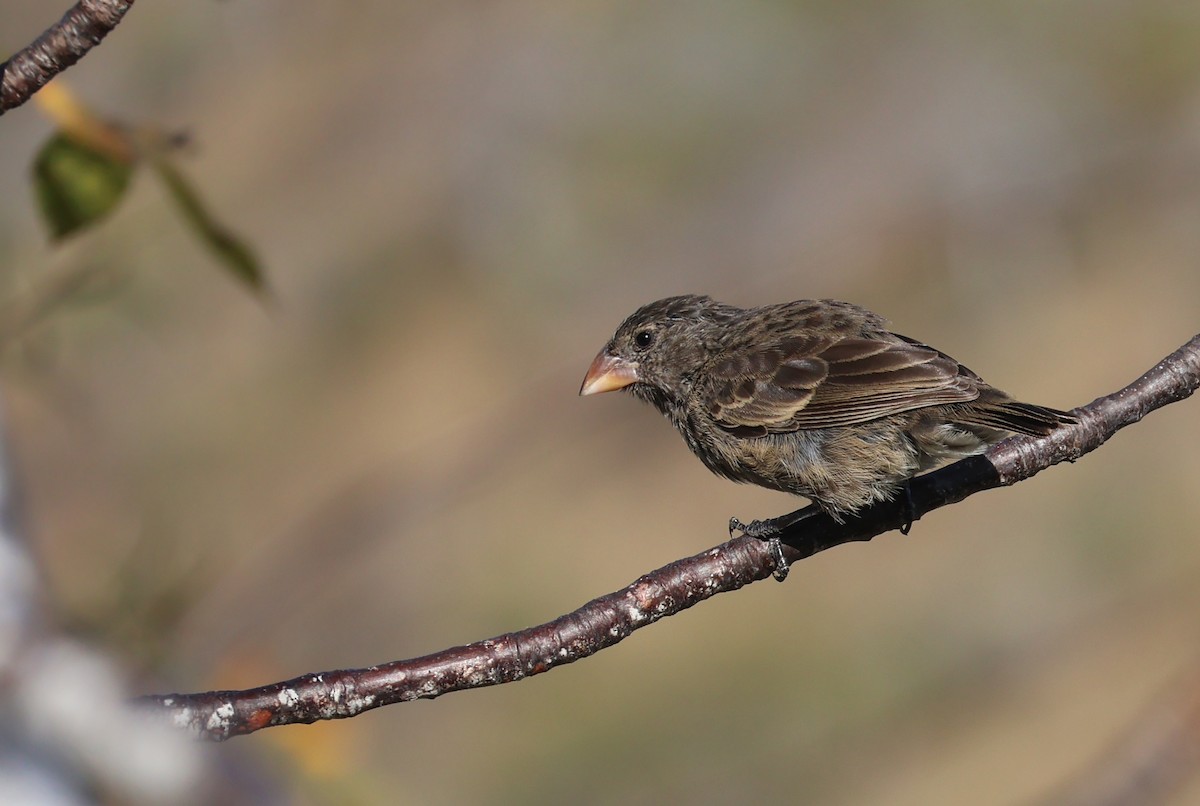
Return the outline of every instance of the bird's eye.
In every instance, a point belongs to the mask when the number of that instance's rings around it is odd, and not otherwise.
[[[634,337],[634,345],[639,349],[645,349],[651,346],[654,341],[654,332],[647,330],[643,330],[636,333]]]

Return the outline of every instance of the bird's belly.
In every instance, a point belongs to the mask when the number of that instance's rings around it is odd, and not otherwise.
[[[695,451],[710,470],[733,480],[811,497],[813,493],[813,480],[819,485],[823,475],[822,447],[827,440],[827,432],[822,429],[786,434],[757,437],[741,437],[722,435],[705,445],[697,446]]]
[[[873,502],[892,497],[903,481],[920,471],[918,450],[899,428],[883,426],[878,422],[864,426],[806,430],[748,438],[725,436],[695,451],[711,470],[730,479],[807,497],[832,513],[853,512]]]

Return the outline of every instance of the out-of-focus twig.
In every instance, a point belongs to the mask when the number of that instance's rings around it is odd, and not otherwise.
[[[80,0],[64,16],[29,45],[0,65],[0,114],[24,103],[57,74],[74,64],[103,39],[120,22],[135,0]]]
[[[1142,806],[1172,802],[1171,798],[1179,789],[1197,776],[1197,765],[1200,760],[1200,664],[1197,664],[1142,712],[1112,747],[1066,784],[1043,801],[1044,806]]]
[[[59,132],[67,135],[74,141],[119,162],[132,163],[140,156],[139,135],[128,127],[103,118],[86,104],[62,81],[56,81],[44,87],[34,98],[34,104],[55,126]],[[150,145],[157,145],[167,142],[167,137],[156,132],[148,132],[140,139],[152,141]]]
[[[312,674],[249,690],[148,696],[139,700],[145,707],[160,711],[176,725],[208,740],[222,740],[271,726],[350,717],[371,709],[398,702],[434,698],[450,692],[511,682],[584,658],[619,642],[638,629],[720,593],[735,590],[772,574],[775,562],[765,543],[742,536],[647,574],[622,590],[601,597],[546,624],[410,660],[402,660],[361,669]],[[1015,483],[1057,463],[1074,460],[1099,446],[1118,429],[1137,421],[1154,409],[1190,396],[1200,385],[1200,338],[1199,334],[1128,387],[1076,410],[1080,421],[1041,438],[1016,438],[993,447],[986,454],[915,479],[908,506],[877,507],[842,525],[810,517],[787,536],[786,558],[792,562],[840,543],[865,539],[982,489]]]
[[[92,648],[57,634],[38,610],[39,581],[21,526],[16,487],[8,460],[7,445],[0,422],[0,680],[0,711],[5,715],[4,730],[0,732],[0,803],[85,803],[98,788],[122,802],[178,802],[197,788],[203,763],[193,743],[179,741],[179,733],[151,723],[128,705],[125,682],[116,664]]]

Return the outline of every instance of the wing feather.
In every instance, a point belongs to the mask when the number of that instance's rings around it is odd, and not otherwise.
[[[906,340],[891,341],[886,338],[839,338],[829,334],[788,339],[770,346],[734,351],[716,363],[707,394],[709,413],[720,426],[739,432],[776,433],[856,424],[928,406],[967,402],[978,398],[977,377],[940,351]]]

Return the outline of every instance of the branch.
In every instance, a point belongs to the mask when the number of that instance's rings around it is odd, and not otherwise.
[[[56,75],[74,64],[96,45],[119,23],[135,0],[80,0],[56,23],[29,45],[0,65],[0,116],[6,111],[21,105]]]
[[[249,690],[148,696],[138,700],[201,738],[218,741],[271,726],[349,717],[388,704],[438,697],[449,692],[513,682],[586,657],[623,640],[634,631],[723,592],[735,590],[771,575],[775,565],[767,545],[756,539],[741,537],[644,575],[624,589],[593,600],[577,610],[542,625],[414,659],[358,669],[312,674]],[[869,509],[842,525],[809,508],[784,518],[797,522],[784,534],[786,560],[793,562],[844,542],[865,540],[981,490],[1013,484],[1061,461],[1072,461],[1097,448],[1119,429],[1136,422],[1153,410],[1188,397],[1200,386],[1200,338],[1199,334],[1128,387],[1074,411],[1079,421],[1042,438],[1012,438],[979,455],[911,481],[905,506],[894,502]]]

